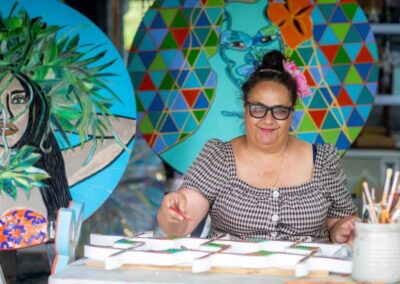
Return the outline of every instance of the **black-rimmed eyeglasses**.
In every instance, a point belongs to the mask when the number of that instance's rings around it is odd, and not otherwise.
[[[280,105],[269,107],[265,105],[258,103],[254,103],[246,102],[246,106],[248,106],[249,112],[251,116],[255,118],[260,119],[266,116],[269,111],[271,111],[272,117],[277,120],[286,120],[289,116],[291,111],[295,109],[291,106],[282,106]]]

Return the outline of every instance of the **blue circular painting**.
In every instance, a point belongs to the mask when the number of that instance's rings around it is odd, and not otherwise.
[[[71,200],[85,204],[84,218],[89,217],[106,200],[116,187],[126,167],[134,141],[136,129],[136,107],[133,87],[124,63],[114,46],[96,25],[74,10],[58,1],[50,0],[33,1],[25,0],[3,0],[0,7],[0,36],[1,40],[0,63],[0,198],[1,248],[30,246],[33,238],[45,241],[47,228],[47,221],[55,221],[58,208],[67,206]],[[16,219],[25,227],[10,229]],[[30,230],[30,235],[21,235],[25,230]],[[35,229],[35,224],[43,224]]]
[[[364,13],[356,0],[340,1],[321,1],[299,0],[276,1],[272,0],[234,1],[210,0],[156,0],[144,17],[134,38],[128,61],[128,68],[134,85],[138,108],[138,128],[150,146],[162,159],[180,172],[185,172],[207,140],[211,138],[218,138],[226,141],[244,134],[242,101],[240,87],[262,56],[268,51],[279,50],[288,55],[302,71],[307,79],[312,95],[298,100],[290,129],[295,136],[311,143],[333,143],[342,154],[356,140],[369,115],[377,92],[378,70],[377,62],[378,56],[374,35]]]

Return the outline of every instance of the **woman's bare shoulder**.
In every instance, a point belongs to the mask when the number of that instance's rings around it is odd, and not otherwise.
[[[290,143],[291,143],[295,146],[301,148],[312,148],[312,144],[306,141],[299,139],[298,138],[294,136],[290,136]]]
[[[236,149],[242,147],[245,143],[245,138],[246,140],[245,136],[240,136],[235,138],[231,140],[229,141],[231,142],[229,142],[232,148],[232,149]]]
[[[295,155],[304,156],[311,156],[312,158],[312,144],[303,140],[301,140],[293,136],[291,136],[290,144],[292,145],[292,149],[295,151],[291,152],[297,154]]]

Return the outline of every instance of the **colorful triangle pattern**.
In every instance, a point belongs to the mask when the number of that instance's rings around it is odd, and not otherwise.
[[[377,74],[378,70],[377,61],[377,49],[374,37],[371,34],[371,28],[361,8],[356,0],[347,1],[318,1],[312,10],[313,32],[313,46],[314,50],[311,56],[300,45],[293,53],[295,62],[305,64],[304,69],[311,70],[306,75],[312,78],[312,84],[316,85],[313,96],[303,102],[306,107],[306,111],[296,109],[296,124],[292,124],[292,131],[300,138],[312,143],[330,143],[335,144],[339,151],[343,152],[349,148],[368,119],[377,90]]]
[[[139,108],[138,117],[139,129],[151,147],[160,154],[181,142],[199,128],[214,100],[217,75],[211,68],[209,60],[217,51],[224,7],[229,0],[156,0],[152,7],[147,11],[134,38],[128,61],[128,67],[135,89]],[[327,1],[309,1],[314,5],[311,13],[312,31],[312,39],[299,45],[292,53],[293,60],[301,67],[312,88],[313,96],[303,99],[297,104],[291,130],[298,137],[312,143],[334,143],[342,154],[354,142],[369,116],[377,89],[378,72],[376,43],[369,24],[357,0]]]
[[[141,107],[138,122],[141,133],[150,146],[159,154],[167,150],[188,137],[199,127],[206,115],[214,97],[216,82],[216,74],[211,68],[208,60],[212,53],[209,48],[216,50],[223,11],[224,2],[220,0],[208,1],[188,0],[184,1],[156,0],[152,7],[147,11],[135,36],[128,60],[128,65],[138,103]]]

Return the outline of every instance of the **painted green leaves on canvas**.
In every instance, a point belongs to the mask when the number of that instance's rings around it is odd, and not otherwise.
[[[22,189],[29,199],[31,190],[41,187],[45,187],[47,185],[42,181],[50,177],[45,171],[34,166],[37,161],[41,158],[40,154],[34,152],[35,147],[25,146],[16,152],[12,154],[8,162],[1,166],[0,167],[0,195],[5,194],[10,196],[15,200],[17,197],[17,188]]]
[[[36,92],[42,92],[51,106],[49,129],[54,133],[59,133],[61,143],[67,147],[72,147],[69,137],[71,133],[78,134],[82,148],[87,140],[97,137],[102,142],[107,133],[112,132],[116,141],[121,147],[125,148],[119,137],[112,129],[111,120],[114,116],[110,109],[114,103],[121,100],[109,86],[107,78],[117,75],[107,72],[107,68],[114,64],[115,60],[105,60],[107,51],[101,49],[101,45],[91,44],[82,44],[78,33],[74,36],[74,32],[65,32],[61,26],[47,24],[39,17],[31,19],[25,10],[16,11],[15,5],[8,15],[0,19],[0,80],[10,73],[17,74],[21,73],[26,75],[34,82],[36,87],[41,86]],[[92,143],[86,162],[90,161],[97,147],[97,143]]]

